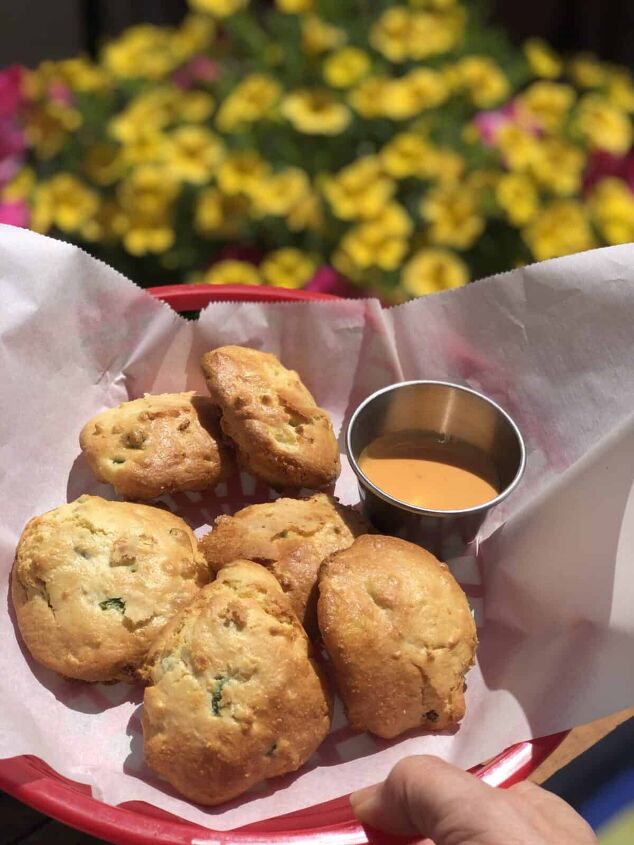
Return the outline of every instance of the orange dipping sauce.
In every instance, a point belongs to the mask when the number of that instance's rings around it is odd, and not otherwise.
[[[391,496],[415,506],[432,510],[458,510],[482,505],[498,496],[500,484],[495,468],[491,460],[477,448],[458,441],[441,441],[435,436],[417,431],[404,431],[382,435],[370,443],[361,453],[357,465],[373,484]]]

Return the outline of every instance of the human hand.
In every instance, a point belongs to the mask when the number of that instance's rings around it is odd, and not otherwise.
[[[588,824],[562,799],[529,782],[523,782],[504,790],[491,787],[473,775],[432,756],[413,756],[398,762],[384,782],[353,793],[350,798],[353,811],[361,822],[384,832],[421,837],[419,845],[483,845],[597,845],[597,839]]]

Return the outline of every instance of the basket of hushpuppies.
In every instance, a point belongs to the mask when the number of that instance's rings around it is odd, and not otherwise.
[[[85,495],[30,520],[20,537],[12,573],[11,593],[21,637],[35,660],[63,676],[88,683],[125,681],[145,685],[142,718],[144,756],[150,768],[186,798],[203,805],[218,805],[244,793],[258,782],[300,769],[329,733],[335,692],[341,697],[351,729],[390,739],[414,728],[436,732],[457,724],[464,714],[464,677],[474,660],[477,638],[469,602],[445,564],[417,545],[375,533],[355,509],[341,505],[328,491],[340,472],[338,445],[328,413],[319,406],[298,375],[270,353],[239,346],[224,346],[207,352],[200,362],[210,394],[180,393],[144,396],[104,411],[87,421],[80,433],[80,447],[96,479],[112,485],[121,502]],[[242,468],[282,493],[280,498],[217,517],[211,531],[198,540],[184,520],[151,502],[165,494],[194,491],[213,496],[213,487]]]

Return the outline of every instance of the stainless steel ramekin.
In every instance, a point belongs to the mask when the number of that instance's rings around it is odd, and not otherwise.
[[[377,530],[419,543],[443,560],[458,555],[475,537],[487,513],[509,495],[519,484],[525,465],[525,446],[518,427],[509,415],[493,400],[469,388],[443,381],[410,381],[390,385],[369,396],[356,410],[349,423],[346,440],[348,458],[357,477],[364,513]],[[357,462],[362,450],[379,435],[405,430],[417,430],[437,437],[442,441],[461,441],[479,449],[494,463],[500,482],[500,492],[495,498],[479,506],[458,510],[432,510],[419,507],[395,498],[378,487],[363,473]]]

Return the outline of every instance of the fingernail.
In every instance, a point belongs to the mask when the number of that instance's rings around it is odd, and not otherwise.
[[[366,799],[372,795],[376,789],[376,786],[372,785],[373,786],[366,787],[356,791],[350,794],[349,799],[352,806],[354,810],[359,804],[364,803]]]
[[[374,806],[377,790],[377,786],[371,786],[357,791],[350,795],[350,802],[352,809],[354,815],[361,820],[365,821],[368,809]]]

